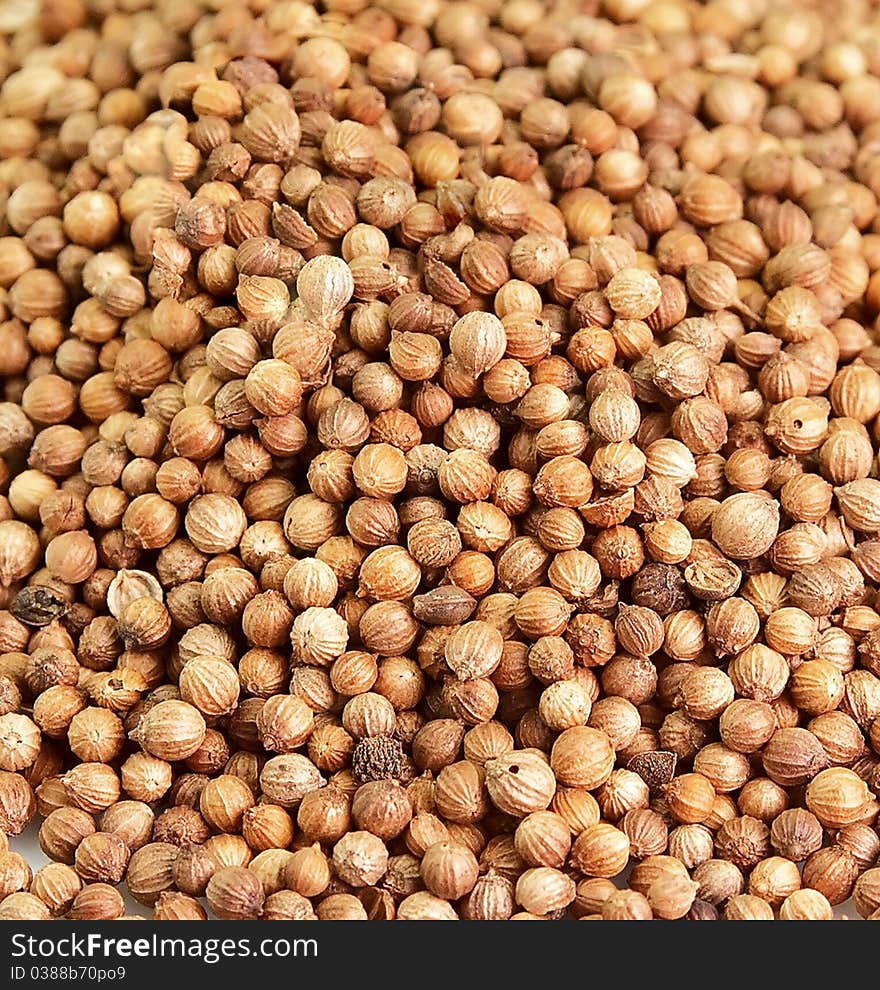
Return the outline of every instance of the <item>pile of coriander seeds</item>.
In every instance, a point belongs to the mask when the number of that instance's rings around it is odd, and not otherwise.
[[[0,920],[127,918],[125,891],[154,919],[830,919],[835,912],[880,920],[880,319],[880,10],[868,0],[320,0],[35,0],[3,7],[0,25]],[[33,867],[20,853],[28,826],[50,863]]]

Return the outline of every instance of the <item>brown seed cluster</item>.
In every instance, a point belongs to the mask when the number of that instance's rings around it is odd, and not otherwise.
[[[880,210],[880,20],[873,4],[708,0],[278,0],[259,4],[42,2],[6,10],[0,30],[0,863],[0,919],[113,919],[126,914],[120,884],[158,919],[668,919],[824,919],[849,898],[860,917],[880,919]],[[14,839],[37,817],[47,864],[33,873]]]

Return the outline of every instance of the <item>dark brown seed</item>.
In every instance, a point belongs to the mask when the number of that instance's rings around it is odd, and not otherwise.
[[[669,751],[660,750],[637,754],[627,763],[627,769],[637,774],[642,778],[652,791],[658,791],[672,780],[674,775],[677,759],[676,755]]]
[[[40,586],[34,586],[25,588],[18,592],[10,607],[10,611],[18,620],[26,625],[34,627],[44,627],[54,620],[63,616],[69,608],[69,603],[51,588]]]
[[[403,747],[399,741],[388,736],[378,736],[362,739],[355,747],[352,754],[352,771],[356,779],[362,783],[400,777],[406,766],[406,759]]]
[[[645,565],[633,578],[631,584],[631,593],[632,603],[650,608],[662,617],[687,609],[689,600],[688,590],[683,575],[676,566],[657,563]]]
[[[685,916],[687,920],[704,921],[715,921],[719,919],[718,909],[708,901],[697,899],[693,903],[687,915]]]

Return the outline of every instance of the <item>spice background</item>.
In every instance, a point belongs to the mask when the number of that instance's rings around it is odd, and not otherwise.
[[[47,865],[47,858],[39,847],[36,824],[32,824],[15,842],[16,849],[27,861],[35,872],[41,867]],[[120,889],[123,897],[126,913],[130,916],[148,919],[152,916],[150,910],[130,896],[123,885]],[[859,916],[850,900],[834,907],[834,917],[844,920],[858,920]],[[625,882],[625,874],[621,882]]]
[[[765,0],[251,0],[48,0],[0,5],[0,920],[155,918],[159,919],[824,920],[843,915],[880,919],[880,12],[865,0],[776,3]]]

